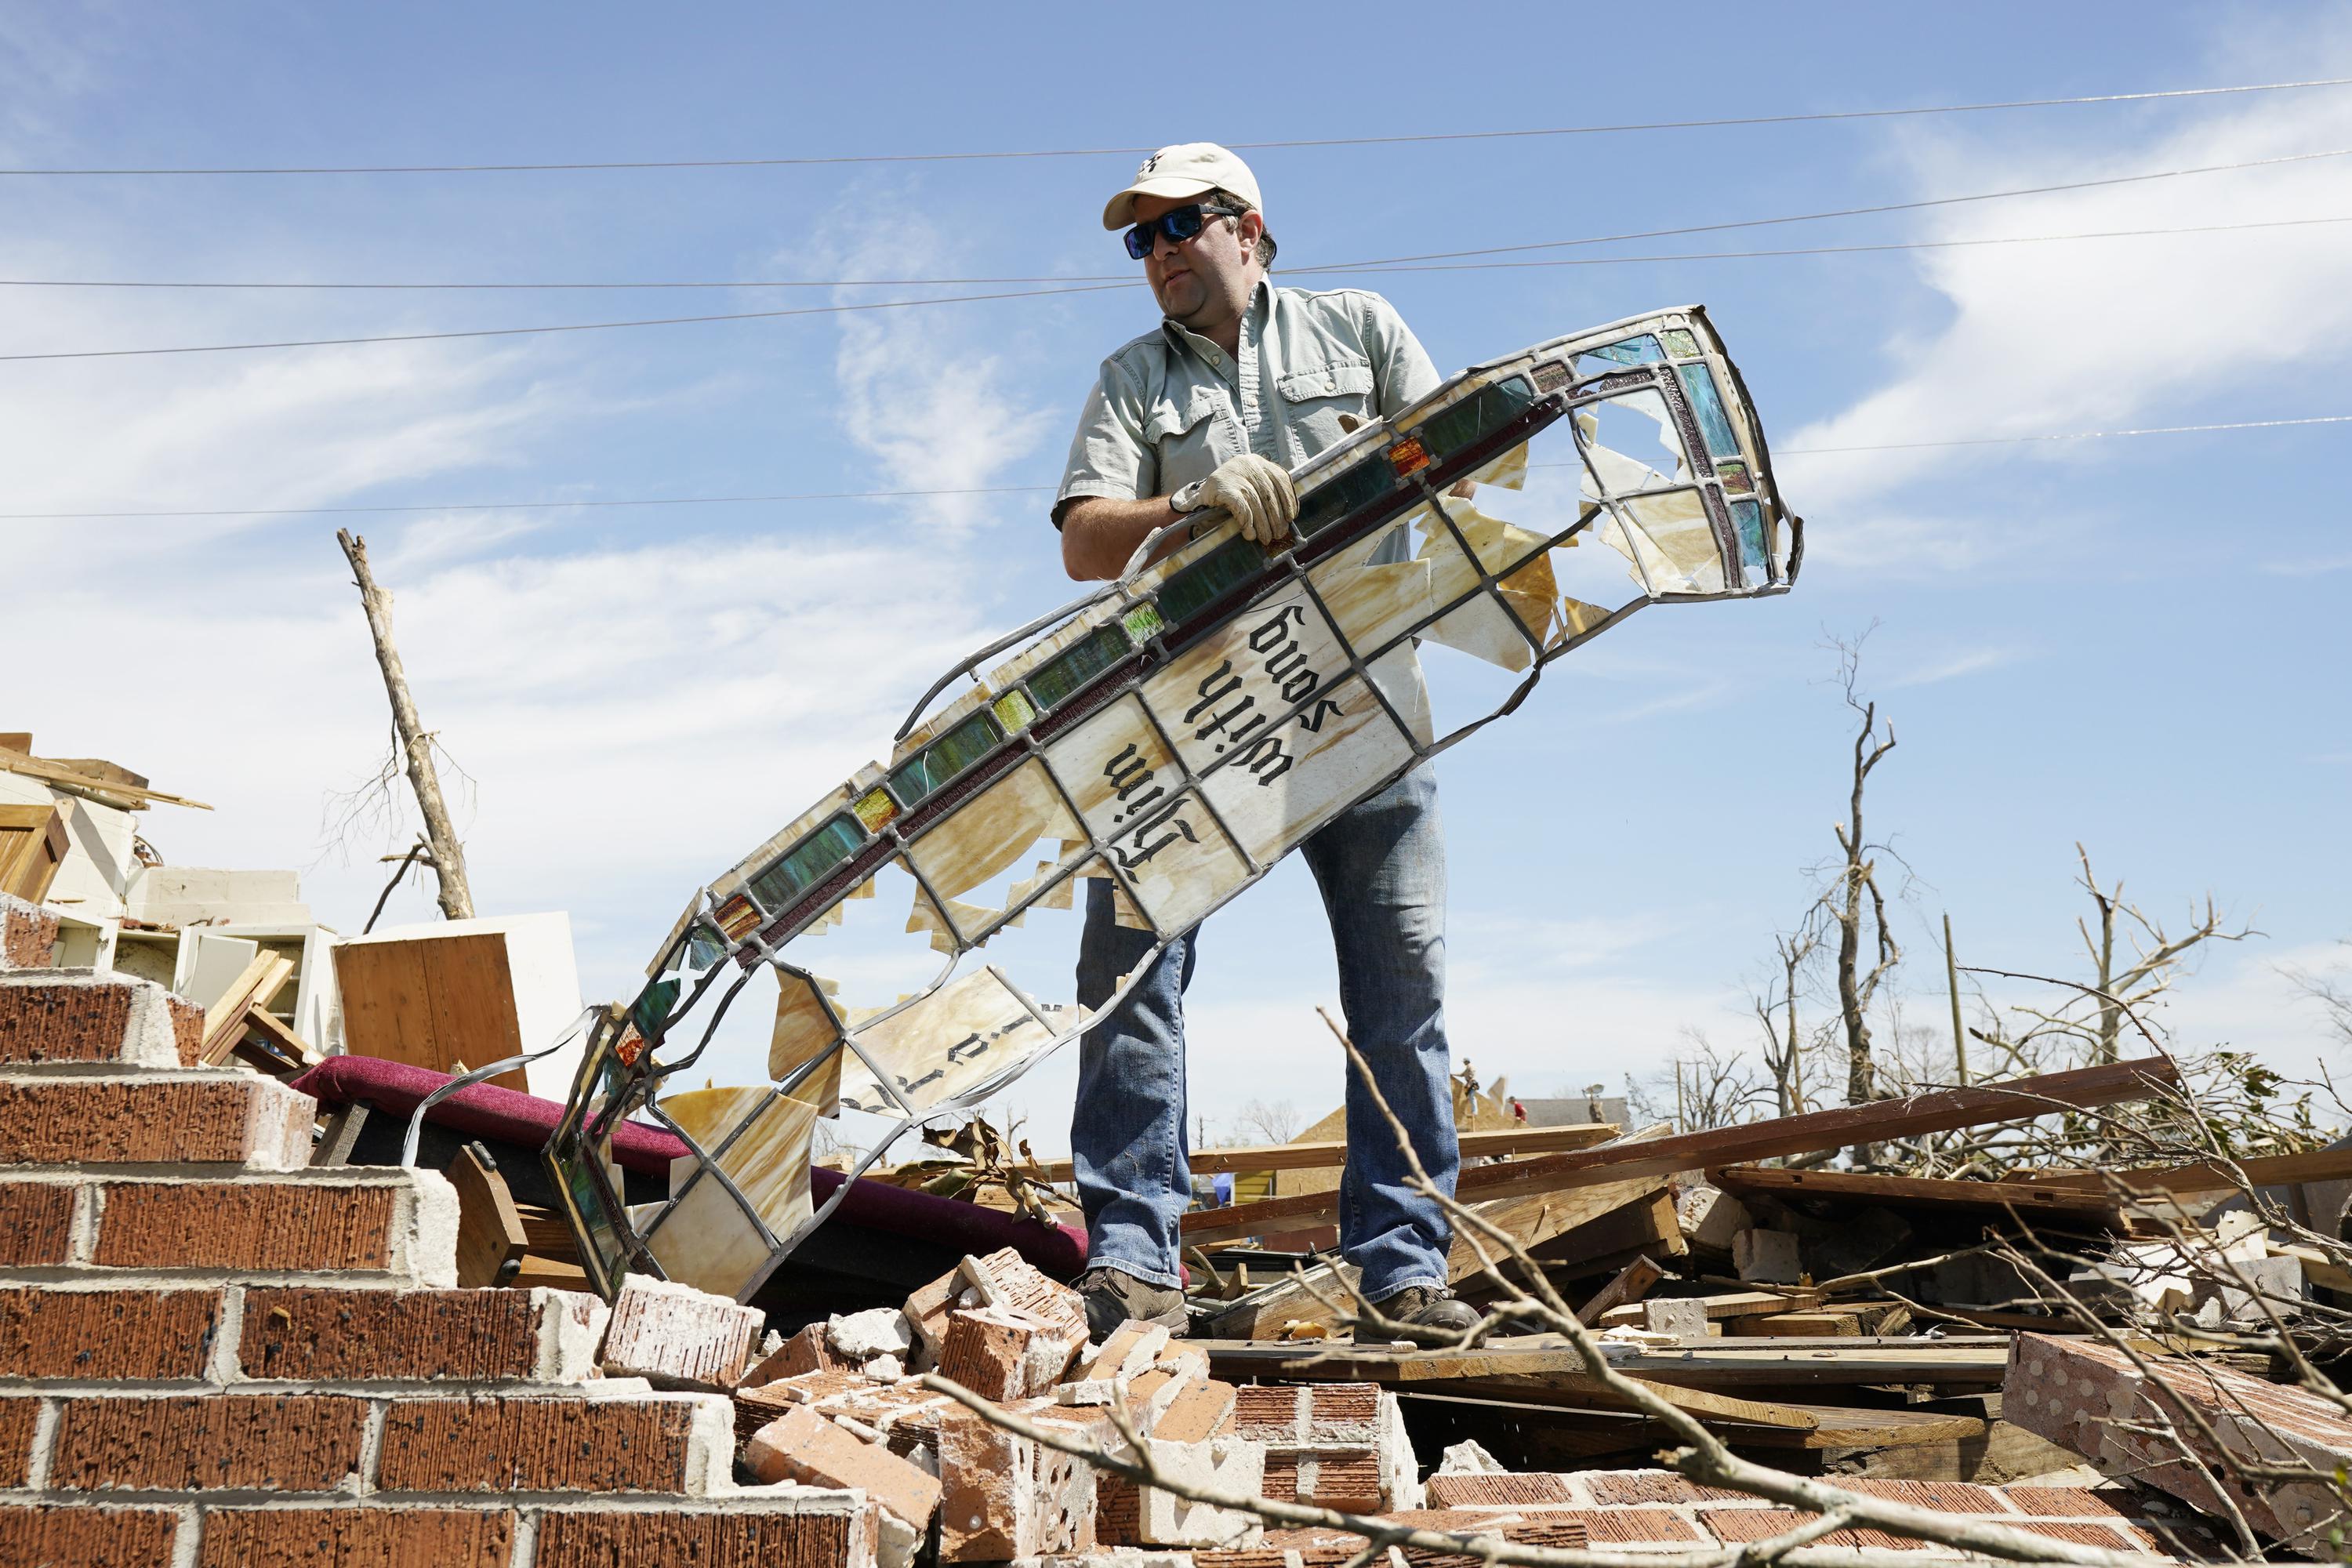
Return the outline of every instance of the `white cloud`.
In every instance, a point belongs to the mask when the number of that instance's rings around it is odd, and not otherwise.
[[[1935,684],[2007,666],[2029,657],[2027,651],[2016,646],[1990,646],[1956,652],[1905,670],[1880,683],[1885,689],[1891,689]]]
[[[1024,405],[1006,389],[1008,372],[1003,353],[979,344],[976,327],[947,311],[884,310],[842,316],[835,366],[843,430],[854,445],[877,460],[879,489],[917,490],[973,489],[1002,483],[1007,471],[1023,463],[1065,415]],[[854,193],[809,242],[793,252],[799,263],[841,277],[952,274],[957,264],[932,226],[872,190]],[[910,515],[959,529],[1004,509],[982,496],[928,496],[907,509]],[[871,303],[874,289],[835,290],[837,303]],[[1034,498],[1024,498],[1029,511],[1042,510]]]
[[[1895,378],[1841,414],[1790,435],[1790,447],[1842,447],[2100,428],[2152,422],[2204,396],[2253,393],[2285,367],[2328,364],[2352,345],[2352,297],[2342,289],[2342,234],[2317,227],[2059,245],[1991,246],[1919,253],[1921,279],[1946,299],[1950,317],[1940,328],[1890,345]],[[2352,145],[2352,97],[2324,92],[2264,95],[2179,118],[2166,135],[2142,139],[2126,119],[2104,134],[2075,126],[2063,140],[1989,142],[1918,134],[1906,144],[1916,187],[1924,195],[2028,186],[2252,160]],[[2221,224],[2352,211],[2352,157],[1936,209],[1913,232],[1935,239]],[[2013,461],[2020,447],[1883,451],[1812,459],[1802,469],[1808,509],[1817,517],[1851,513],[1901,483],[1998,453]],[[2297,70],[2321,71],[2347,47],[2341,29],[2294,40]],[[2052,464],[2113,461],[2110,450],[2087,443],[2023,449]],[[2232,403],[2254,415],[2300,410]]]

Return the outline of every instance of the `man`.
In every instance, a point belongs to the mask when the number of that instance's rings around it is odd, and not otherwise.
[[[1273,287],[1265,276],[1276,252],[1254,176],[1239,157],[1213,143],[1162,148],[1106,206],[1104,227],[1122,230],[1166,319],[1104,361],[1082,414],[1054,511],[1067,572],[1080,581],[1116,577],[1148,533],[1193,512],[1229,511],[1242,532],[1275,550],[1286,540],[1297,500],[1287,471],[1338,441],[1360,421],[1402,411],[1441,381],[1425,353],[1384,299],[1360,290],[1318,293]],[[1432,1180],[1450,1194],[1458,1170],[1443,1008],[1444,860],[1433,779],[1424,767],[1334,819],[1302,846],[1329,914],[1349,1033]],[[1089,1226],[1090,1268],[1079,1285],[1097,1337],[1130,1317],[1183,1330],[1179,1219],[1190,1203],[1181,998],[1194,971],[1198,930],[1172,942],[1122,1004],[1084,1036],[1072,1135],[1076,1173]],[[1360,1289],[1385,1316],[1432,1332],[1460,1332],[1479,1316],[1446,1291],[1450,1226],[1441,1207],[1409,1186],[1410,1166],[1357,1073],[1347,1072],[1348,1162],[1340,1190],[1342,1255],[1361,1270]],[[1081,1004],[1099,1008],[1150,947],[1149,936],[1117,924],[1112,884],[1091,881],[1076,986]]]

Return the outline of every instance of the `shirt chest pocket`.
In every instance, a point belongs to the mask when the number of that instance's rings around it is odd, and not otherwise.
[[[1220,401],[1214,390],[1202,385],[1171,391],[1148,407],[1142,433],[1156,453],[1160,468],[1158,494],[1171,494],[1189,482],[1208,477],[1223,459],[1214,438]]]
[[[1276,379],[1284,421],[1297,447],[1297,461],[1310,458],[1340,441],[1346,434],[1339,420],[1343,413],[1363,420],[1373,417],[1374,376],[1370,363],[1363,360],[1341,360],[1294,371]]]

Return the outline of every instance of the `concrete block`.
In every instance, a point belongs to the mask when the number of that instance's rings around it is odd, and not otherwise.
[[[2287,1256],[2237,1262],[2233,1268],[2252,1286],[2252,1290],[2223,1281],[2219,1292],[2223,1317],[2230,1321],[2245,1323],[2264,1322],[2270,1315],[2286,1319],[2300,1315],[2305,1289],[2303,1265],[2296,1258]]]
[[[1688,1189],[1677,1201],[1677,1218],[1689,1245],[1719,1252],[1728,1252],[1738,1231],[1753,1227],[1754,1221],[1748,1209],[1735,1197],[1709,1184]]]
[[[846,1362],[862,1363],[879,1355],[905,1356],[910,1352],[915,1342],[912,1330],[906,1314],[898,1309],[879,1308],[830,1319],[826,1331],[826,1342],[833,1352]]]
[[[1097,1475],[1097,1535],[1104,1545],[1234,1548],[1255,1544],[1262,1530],[1254,1514],[1192,1501],[1161,1488],[1144,1487],[1107,1472]],[[1250,1496],[1260,1495],[1265,1483],[1265,1450],[1263,1445],[1231,1436],[1187,1443],[1146,1436],[1143,1448],[1155,1468],[1172,1481]]]
[[[1792,1233],[1751,1228],[1734,1235],[1732,1251],[1736,1272],[1741,1280],[1749,1282],[1795,1284],[1802,1278],[1798,1237]]]
[[[1647,1331],[1671,1335],[1681,1341],[1702,1341],[1708,1337],[1708,1318],[1705,1301],[1696,1298],[1662,1298],[1647,1300],[1642,1303],[1643,1327]]]

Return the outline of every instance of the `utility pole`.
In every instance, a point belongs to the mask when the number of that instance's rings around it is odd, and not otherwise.
[[[1944,939],[1947,955],[1948,979],[1958,1083],[1961,1087],[1968,1086],[1969,1075],[1960,997],[1958,989],[1958,972],[1949,916],[1947,910],[1942,917]]]
[[[393,638],[390,595],[372,578],[363,539],[340,529],[336,539],[352,564],[390,700],[395,731],[425,825],[426,844],[439,884],[438,902],[446,920],[467,920],[474,915],[462,847],[454,830],[431,756],[432,735],[422,725]]]

